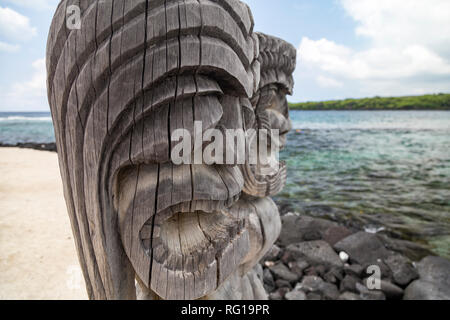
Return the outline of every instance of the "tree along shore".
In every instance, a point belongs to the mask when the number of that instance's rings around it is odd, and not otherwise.
[[[291,103],[289,104],[290,110],[450,110],[450,94],[435,94],[433,95],[395,97],[380,97],[356,99],[350,99],[329,101],[317,102]]]

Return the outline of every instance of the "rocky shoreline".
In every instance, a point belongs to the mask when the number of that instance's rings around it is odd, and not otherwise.
[[[32,149],[42,151],[48,151],[55,152],[57,151],[55,143],[25,143],[9,144],[5,144],[0,142],[0,147],[16,147],[21,148]]]
[[[261,262],[264,285],[271,300],[387,300],[394,299],[417,300],[450,300],[450,261],[441,257],[432,256],[427,249],[408,241],[393,239],[386,236],[350,229],[331,221],[289,213],[281,217],[283,228],[279,239]],[[374,271],[380,271],[380,278]]]

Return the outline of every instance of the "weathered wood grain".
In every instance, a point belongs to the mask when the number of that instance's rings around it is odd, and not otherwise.
[[[292,73],[295,66],[295,48],[279,39],[253,32],[254,23],[249,7],[238,0],[61,0],[50,27],[47,45],[47,85],[65,197],[80,262],[90,299],[168,299],[233,298],[255,299],[264,298],[261,282],[252,272],[252,268],[273,243],[279,232],[276,207],[266,197],[282,189],[286,175],[284,166],[276,175],[260,176],[258,168],[238,161],[248,145],[231,155],[234,164],[225,165],[215,162],[174,165],[170,156],[174,146],[171,136],[175,129],[186,129],[186,136],[195,136],[195,121],[202,122],[201,135],[209,129],[248,129],[277,128],[283,131],[282,143],[290,126],[285,95],[292,91]],[[66,26],[66,9],[72,5],[80,6],[81,29],[69,30]],[[186,151],[185,159],[192,160],[207,147],[201,143]]]

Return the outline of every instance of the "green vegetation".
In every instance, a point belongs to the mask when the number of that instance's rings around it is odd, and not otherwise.
[[[441,94],[417,96],[393,97],[380,97],[357,99],[351,99],[331,101],[319,102],[291,103],[289,105],[291,110],[450,110],[450,94]]]

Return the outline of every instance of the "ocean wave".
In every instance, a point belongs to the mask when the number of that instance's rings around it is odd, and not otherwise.
[[[334,124],[330,123],[310,122],[292,121],[293,129],[296,130],[431,130],[450,131],[450,127],[448,122],[442,122],[416,123],[412,122],[408,123],[390,123],[386,122],[374,123],[367,122],[355,123],[344,123]]]
[[[7,117],[0,117],[0,122],[51,122],[53,118],[49,117],[36,117],[16,116],[9,116]]]

